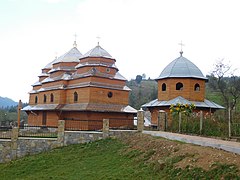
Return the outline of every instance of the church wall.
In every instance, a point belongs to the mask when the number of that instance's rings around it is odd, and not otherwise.
[[[126,84],[125,80],[119,80],[106,78],[98,77],[95,76],[91,78],[91,82],[98,82],[108,84],[116,85],[124,87]]]
[[[191,88],[190,86],[191,90],[190,88],[190,100],[193,101],[204,101],[205,97],[205,80],[195,79],[196,80],[192,79],[190,81]],[[194,88],[194,87],[197,82],[200,86],[200,87],[199,91],[195,91]]]
[[[33,90],[37,90],[41,88],[41,85],[36,85],[38,86],[33,86]]]
[[[99,62],[97,63],[101,62],[110,64],[114,64],[116,62],[114,61],[116,60],[107,58],[101,57],[88,57],[83,59],[82,60],[81,58],[80,63],[90,62],[89,63]]]
[[[38,126],[39,124],[39,126],[43,125],[43,115],[42,111],[33,111],[35,112],[30,112],[28,115],[28,125],[34,125]],[[51,111],[46,111],[46,126],[58,126],[58,124],[57,123],[59,118],[58,117],[57,112]]]
[[[40,77],[39,78],[39,82],[41,82],[49,76],[42,76]]]
[[[84,82],[91,82],[91,78],[89,75],[88,77],[84,77],[73,79],[69,81],[68,82],[69,87],[70,86],[75,85],[77,85]]]
[[[65,73],[65,71],[61,70],[57,70],[59,71],[51,72],[50,74],[50,78],[58,77],[59,76]]]
[[[79,103],[84,103],[89,102],[89,97],[90,93],[89,91],[89,87],[85,87],[81,88],[77,88],[71,89],[66,90],[66,102],[64,103],[68,104]],[[77,92],[78,96],[78,101],[76,102],[74,102],[74,92]]]
[[[85,67],[78,68],[77,71],[78,74],[82,74],[87,72],[93,69],[94,68],[102,73],[104,73],[114,75],[116,74],[117,70],[114,68],[107,67],[103,66],[83,66]]]
[[[31,105],[35,104],[35,97],[38,96],[38,93],[31,93],[29,97],[29,104]]]
[[[93,129],[95,124],[97,123],[91,122],[95,120],[101,121],[104,119],[110,119],[110,127],[125,127],[133,126],[133,124],[134,114],[124,113],[125,112],[120,113],[112,112],[105,112],[107,113],[101,112],[76,112],[71,111],[67,112],[63,112],[62,118],[71,123],[76,123],[76,121],[70,121],[73,120],[90,120],[89,122],[87,121],[85,122],[85,127],[84,126],[83,124],[80,126],[86,128],[88,128],[90,131],[92,127]],[[99,126],[102,127],[102,125]],[[84,122],[80,122],[83,123],[84,123]]]
[[[82,74],[87,72],[91,70],[93,67],[89,66],[86,66],[78,68],[76,72],[78,73],[76,74]]]
[[[65,84],[67,84],[67,82],[63,80],[60,80],[56,81],[44,83],[42,85],[43,88],[48,88],[53,86],[57,86]]]
[[[42,114],[39,112],[32,112],[28,114],[28,125],[34,125],[39,126],[37,125],[42,125]]]
[[[179,96],[181,96],[189,100],[194,101],[204,101],[205,91],[205,82],[204,80],[196,79],[178,78],[173,78],[169,79],[164,79],[158,80],[158,99],[161,100],[170,100]],[[176,90],[176,85],[179,81],[180,82],[183,84],[183,90]],[[197,82],[200,86],[200,91],[194,91],[194,86]],[[162,91],[162,84],[165,83],[166,85],[166,91]]]
[[[61,63],[57,63],[53,64],[53,69],[60,67],[74,67],[80,62],[59,62]]]
[[[90,102],[97,103],[104,103],[108,104],[109,102],[110,106],[112,104],[119,104],[128,105],[128,100],[129,96],[128,95],[128,91],[110,89],[100,88],[91,87],[90,90]],[[112,95],[112,97],[109,97],[109,93],[113,94]]]

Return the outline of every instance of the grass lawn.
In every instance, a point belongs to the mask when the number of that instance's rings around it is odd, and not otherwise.
[[[154,178],[158,176],[153,174],[148,166],[141,163],[137,163],[134,160],[134,153],[130,153],[130,155],[121,155],[127,147],[117,140],[107,139],[91,143],[79,145],[73,145],[37,155],[27,157],[5,164],[0,164],[1,179],[71,179],[139,179],[147,179],[150,177]]]
[[[211,179],[214,177],[222,177],[227,173],[229,178],[236,178],[235,174],[237,171],[235,167],[230,168],[223,165],[216,165],[216,168],[210,171],[206,172],[203,170],[198,168],[194,169],[185,169],[183,170],[174,168],[174,163],[180,161],[185,157],[179,157],[169,158],[167,163],[163,166],[159,166],[159,164],[155,162],[149,163],[149,159],[154,152],[150,148],[148,152],[141,152],[135,149],[131,149],[126,145],[123,144],[120,140],[114,139],[106,139],[91,143],[76,145],[55,149],[50,152],[43,153],[36,155],[27,157],[4,164],[0,164],[0,180],[25,179],[82,179],[137,179],[171,179],[200,178]]]

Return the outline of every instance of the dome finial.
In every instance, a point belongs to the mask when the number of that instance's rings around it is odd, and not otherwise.
[[[99,46],[100,37],[99,36],[95,37],[98,39],[97,46]]]
[[[182,41],[178,44],[181,46],[180,55],[181,57],[183,53],[182,47],[185,45],[182,43]]]
[[[76,38],[77,38],[77,34],[75,32],[74,36],[75,38],[74,42],[73,47],[77,47]]]

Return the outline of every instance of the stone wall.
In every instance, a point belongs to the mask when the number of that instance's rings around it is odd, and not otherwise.
[[[75,144],[86,143],[94,141],[103,139],[103,134],[102,132],[88,131],[65,131],[64,138],[64,146],[70,145],[71,144]]]
[[[57,138],[19,138],[15,141],[14,141],[10,139],[1,139],[0,142],[0,163],[3,163],[8,162],[17,158],[20,158],[29,155],[37,154],[42,152],[49,151],[57,147],[65,146],[73,144],[78,144],[92,142],[98,140],[100,140],[106,137],[117,137],[125,135],[130,135],[138,131],[134,130],[136,131],[128,130],[111,130],[108,132],[108,136],[102,132],[90,131],[65,131],[64,134],[64,138],[62,139],[64,143],[59,142]]]
[[[91,142],[103,139],[109,137],[117,137],[121,136],[130,135],[137,132],[137,130],[109,130],[109,119],[103,119],[103,128],[101,132],[95,131],[64,131],[65,124],[65,120],[58,120],[58,138],[27,138],[19,137],[19,131],[17,127],[13,127],[11,134],[11,139],[0,139],[0,163],[4,163],[19,158],[29,155],[37,154],[42,152],[49,151],[55,148],[65,146],[72,144],[78,144]],[[143,127],[143,118],[140,118],[141,124]],[[142,127],[138,126],[138,131],[142,131]]]
[[[17,146],[16,157],[18,158],[23,157],[27,155],[31,155],[36,154],[47,151],[49,151],[52,149],[59,147],[59,145],[56,139],[57,138],[19,138],[17,142]]]
[[[17,158],[19,158],[29,155],[37,154],[41,152],[48,151],[59,146],[58,145],[56,138],[55,139],[41,138],[19,138],[16,142],[16,143],[10,140],[0,140],[0,163],[3,163],[8,162]]]
[[[13,159],[12,157],[11,140],[1,140],[0,143],[0,163],[8,162],[9,161]]]

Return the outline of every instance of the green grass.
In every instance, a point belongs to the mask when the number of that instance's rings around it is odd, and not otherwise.
[[[97,142],[80,145],[72,145],[67,147],[56,149],[50,152],[44,153],[38,155],[26,157],[9,163],[0,165],[1,179],[123,179],[127,178],[132,179],[146,179],[149,177],[155,177],[151,172],[150,167],[140,163],[136,164],[134,159],[142,153],[140,151],[134,150],[122,155],[127,148],[127,147],[117,140],[107,139],[108,140],[97,141]]]
[[[238,169],[232,165],[227,165],[215,164],[213,169],[207,172],[199,168],[194,168],[190,169],[190,167],[182,170],[174,167],[174,164],[185,158],[187,156],[166,157],[161,165],[158,162],[150,161],[151,156],[154,155],[155,151],[150,149],[146,152],[142,152],[138,150],[129,148],[128,146],[123,144],[118,139],[107,139],[103,140],[90,143],[70,146],[56,149],[49,152],[38,154],[39,155],[30,156],[5,164],[0,164],[1,180],[18,179],[84,179],[161,179],[171,179],[200,178],[211,179],[216,177],[237,178]]]

